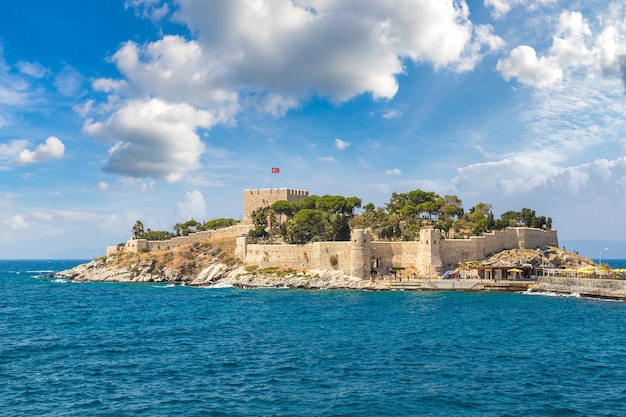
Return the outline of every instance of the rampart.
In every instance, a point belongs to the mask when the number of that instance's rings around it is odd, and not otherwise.
[[[428,277],[441,275],[446,270],[455,268],[459,262],[484,259],[492,254],[503,250],[516,248],[533,249],[546,246],[558,246],[557,231],[521,227],[523,228],[510,228],[467,239],[444,239],[438,230],[424,229],[420,231],[420,240],[408,242],[391,242],[371,241],[370,231],[357,229],[352,231],[351,242],[318,242],[302,245],[249,244],[246,237],[238,237],[236,255],[246,264],[262,267],[281,267],[307,269],[336,269],[352,276],[367,278],[373,269],[380,273],[398,268],[410,268],[415,271],[416,277]]]
[[[251,225],[240,224],[224,228],[193,233],[186,236],[175,237],[171,239],[154,241],[143,239],[130,239],[122,246],[108,246],[106,253],[109,256],[121,251],[137,253],[145,251],[150,251],[167,250],[176,248],[183,245],[192,244],[212,238],[218,238],[235,237],[246,234],[252,229]]]
[[[453,269],[459,262],[484,259],[495,253],[505,250],[517,248],[524,249],[533,249],[545,246],[558,246],[557,232],[554,230],[546,230],[534,228],[520,227],[501,229],[479,236],[473,236],[468,239],[439,239],[439,249],[433,252],[433,256],[437,258],[443,269]],[[432,231],[437,235],[438,231]]]
[[[256,209],[268,206],[278,201],[284,200],[292,203],[301,201],[305,198],[309,196],[309,192],[305,190],[301,190],[284,188],[270,189],[252,189],[244,190],[243,197],[243,202],[244,206],[242,224],[253,224],[251,213]]]

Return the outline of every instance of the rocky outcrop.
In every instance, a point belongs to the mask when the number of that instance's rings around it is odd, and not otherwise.
[[[456,270],[462,273],[467,273],[471,271],[472,267],[478,266],[501,267],[510,267],[521,264],[530,265],[535,268],[543,265],[545,268],[561,268],[576,269],[585,267],[594,266],[594,262],[589,259],[557,247],[545,247],[540,250],[534,249],[517,249],[505,250],[497,253],[484,260],[480,260],[469,262],[462,262]]]
[[[286,272],[282,271],[271,273],[260,271],[247,271],[244,267],[226,265],[221,263],[215,263],[203,269],[197,274],[185,275],[180,272],[166,268],[158,269],[153,261],[144,261],[129,267],[122,267],[110,265],[101,260],[96,260],[80,265],[70,270],[60,272],[54,275],[78,282],[134,282],[138,283],[153,282],[165,282],[176,285],[203,286],[229,286],[251,288],[263,288],[282,287],[308,289],[361,289],[382,290],[389,289],[388,284],[348,276],[338,271],[314,270],[303,272]]]

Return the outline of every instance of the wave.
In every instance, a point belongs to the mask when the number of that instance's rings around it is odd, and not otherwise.
[[[563,293],[547,291],[534,291],[529,289],[529,290],[522,292],[522,294],[531,295],[543,296],[554,297],[577,298],[581,298],[580,294],[576,292],[568,293]]]
[[[218,283],[213,285],[208,286],[204,286],[201,288],[210,289],[231,288],[234,288],[234,286],[230,284],[222,283]]]

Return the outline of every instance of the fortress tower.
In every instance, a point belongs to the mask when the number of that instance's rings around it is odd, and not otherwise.
[[[429,278],[434,276],[435,277],[443,273],[442,269],[443,267],[440,254],[442,244],[440,231],[433,229],[420,229],[420,236],[418,254],[416,261],[416,269],[421,276]]]
[[[364,279],[370,277],[371,261],[371,236],[369,230],[357,229],[353,229],[351,235],[350,258],[350,268],[349,275],[355,277]]]
[[[254,189],[244,190],[243,200],[244,206],[242,224],[253,224],[251,213],[258,208],[269,206],[277,201],[284,200],[293,203],[302,201],[305,198],[309,196],[309,192],[305,190],[301,190],[282,188],[275,189]]]

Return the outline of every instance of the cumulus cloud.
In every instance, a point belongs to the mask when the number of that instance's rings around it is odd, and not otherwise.
[[[105,167],[106,171],[135,178],[150,177],[161,179],[168,182],[180,181],[185,173],[200,168],[199,158],[205,148],[196,131],[199,128],[209,128],[215,124],[215,117],[207,111],[197,109],[187,104],[171,104],[159,99],[151,99],[147,101],[134,100],[128,102],[104,122],[87,121],[83,128],[85,132],[107,142],[114,142],[113,147],[109,149],[109,158]]]
[[[241,96],[271,93],[284,98],[283,107],[295,106],[300,100],[316,94],[341,102],[363,93],[371,93],[374,98],[393,98],[398,88],[396,76],[404,72],[403,61],[406,57],[418,63],[430,63],[437,68],[471,69],[471,64],[478,61],[480,50],[474,44],[484,42],[491,50],[494,37],[487,38],[483,29],[479,37],[473,39],[474,27],[469,19],[469,10],[465,2],[426,2],[422,0],[362,1],[349,0],[338,2],[315,0],[296,2],[288,0],[268,1],[234,0],[227,2],[210,2],[194,0],[180,0],[173,18],[189,27],[196,36],[192,41],[179,36],[164,36],[161,40],[143,45],[128,41],[111,58],[129,82],[143,93],[155,94],[169,101],[203,102],[238,102]],[[131,0],[126,5],[143,11],[161,8],[161,2],[153,0]]]
[[[204,221],[206,216],[206,205],[204,197],[200,191],[194,190],[194,191],[186,193],[184,201],[177,203],[177,214],[180,219],[194,219],[198,221]]]
[[[457,190],[462,190],[462,194],[485,197],[489,196],[502,212],[514,207],[504,207],[503,204],[511,205],[528,206],[529,198],[540,205],[552,205],[556,202],[580,201],[581,196],[585,201],[619,202],[624,200],[626,196],[626,157],[613,160],[600,159],[590,163],[568,166],[560,166],[552,164],[536,156],[518,156],[492,162],[469,165],[458,170],[458,174],[452,181]]]
[[[549,53],[557,58],[562,67],[589,64],[593,62],[593,52],[587,47],[587,43],[591,36],[591,31],[588,24],[583,18],[582,14],[578,12],[563,12],[560,16],[556,35]]]
[[[505,80],[509,80],[516,77],[520,82],[537,87],[545,87],[558,81],[562,78],[563,73],[556,60],[549,57],[537,57],[535,50],[531,47],[522,45],[512,50],[509,57],[498,61],[496,68],[502,75]]]
[[[334,142],[336,148],[340,150],[344,150],[348,148],[350,145],[350,143],[344,141],[338,138],[336,138]]]
[[[26,140],[20,139],[22,140],[12,140],[6,143],[0,143],[0,159],[8,160],[12,159],[29,145],[29,142]]]
[[[23,165],[44,162],[54,159],[60,158],[64,155],[65,147],[61,140],[51,135],[44,143],[37,146],[33,152],[27,149],[21,149],[15,158],[14,163],[18,165]],[[22,141],[12,143],[15,145],[15,143],[22,144],[26,143]]]
[[[335,158],[331,156],[326,156],[328,157],[322,157],[318,158],[318,161],[326,163],[332,163],[336,161],[336,159]]]
[[[613,6],[608,14],[598,16],[596,20],[600,23],[595,36],[587,19],[579,12],[564,11],[560,15],[554,31],[552,44],[547,50],[544,56],[538,56],[534,48],[526,45],[519,46],[512,50],[507,58],[498,60],[496,68],[507,81],[515,77],[522,83],[537,87],[546,87],[554,84],[568,76],[574,71],[586,73],[590,77],[595,77],[599,68],[605,76],[618,77],[626,84],[626,15],[626,11],[621,7]]]
[[[369,94],[375,99],[392,99],[398,91],[398,76],[404,73],[406,60],[456,72],[471,70],[484,54],[502,48],[503,42],[488,25],[472,25],[466,1],[431,2],[422,0],[348,0],[337,2],[322,0],[291,1],[237,0],[218,2],[179,0],[174,3],[161,0],[127,0],[124,5],[146,19],[160,20],[168,18],[189,28],[192,37],[165,35],[156,41],[143,43],[127,41],[109,58],[121,73],[119,79],[101,78],[92,83],[94,90],[108,94],[108,101],[75,108],[86,119],[85,132],[115,143],[105,168],[109,172],[138,177],[147,175],[169,181],[179,180],[185,172],[197,168],[198,143],[193,132],[195,127],[209,128],[218,123],[234,124],[236,115],[244,108],[279,117],[312,97],[322,97],[339,104],[361,94]],[[155,100],[174,106],[190,105],[196,112],[210,114],[212,119],[209,123],[178,123],[184,127],[182,139],[174,140],[173,121],[160,121],[163,115],[146,115],[142,108],[154,106]],[[171,150],[188,150],[191,144],[195,151],[178,153]],[[384,117],[396,117],[400,114],[390,111]],[[341,141],[336,147],[343,150],[348,144]],[[131,111],[137,111],[136,122],[132,122]],[[150,127],[156,124],[166,128],[165,134],[160,128]]]

